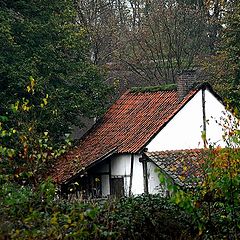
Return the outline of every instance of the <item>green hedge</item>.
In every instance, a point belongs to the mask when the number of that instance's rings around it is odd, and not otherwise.
[[[191,221],[190,217],[176,207],[165,200],[158,196],[142,196],[127,198],[117,199],[110,199],[103,202],[75,202],[71,203],[57,198],[55,186],[50,182],[43,182],[37,189],[33,190],[26,186],[20,186],[16,184],[8,183],[2,184],[0,191],[0,235],[2,239],[190,239]]]

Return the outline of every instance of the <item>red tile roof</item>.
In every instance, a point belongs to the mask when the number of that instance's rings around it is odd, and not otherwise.
[[[146,152],[147,157],[155,163],[161,170],[164,173],[171,177],[175,183],[181,186],[190,187],[196,185],[198,181],[202,179],[202,175],[203,165],[210,154],[209,149],[190,149],[186,150],[174,150],[168,151],[150,152]]]
[[[195,89],[190,91],[188,95],[180,102],[176,90],[147,92],[134,92],[128,91],[119,98],[109,109],[100,121],[83,137],[78,145],[62,157],[58,159],[53,169],[53,173],[51,175],[55,182],[62,183],[78,173],[84,168],[114,152],[117,153],[138,153],[165,125],[195,94],[199,89]]]

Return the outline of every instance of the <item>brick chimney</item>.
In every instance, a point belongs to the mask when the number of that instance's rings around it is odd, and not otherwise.
[[[196,74],[196,70],[185,70],[178,74],[177,79],[177,89],[180,101],[181,100],[182,100],[192,88],[197,79]]]

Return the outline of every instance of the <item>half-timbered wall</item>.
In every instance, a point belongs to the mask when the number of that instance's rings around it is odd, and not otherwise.
[[[143,170],[142,163],[138,161],[141,155],[135,154],[133,157],[133,167],[131,172],[131,154],[123,154],[114,156],[101,164],[97,165],[94,169],[96,174],[99,174],[101,177],[101,188],[102,196],[107,196],[111,194],[111,189],[117,192],[117,189],[114,190],[115,187],[120,187],[121,182],[123,182],[124,195],[127,196],[130,194],[136,195],[137,194],[142,194],[144,190],[143,187]],[[117,184],[115,185],[112,184]]]
[[[222,146],[224,145],[222,138],[223,132],[222,128],[219,124],[221,118],[227,115],[222,114],[226,111],[224,106],[209,90],[200,90],[171,120],[146,146],[149,151],[179,150],[184,149],[204,148],[204,143],[202,137],[202,132],[206,130],[206,135],[208,142],[215,143]],[[113,194],[129,196],[131,194],[135,195],[144,193],[144,184],[143,163],[138,160],[142,157],[140,154],[118,154],[112,156],[95,166],[88,174],[99,175],[101,183],[101,195],[106,196]],[[154,171],[157,167],[153,162],[147,162],[147,175],[148,193],[153,194],[158,193],[162,190],[159,185],[158,173]]]

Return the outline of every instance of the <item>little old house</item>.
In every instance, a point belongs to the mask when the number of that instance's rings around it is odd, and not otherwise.
[[[222,139],[223,129],[217,122],[226,110],[221,99],[213,90],[210,85],[206,83],[194,86],[195,74],[192,70],[179,77],[177,86],[144,88],[140,89],[134,88],[126,92],[110,107],[106,113],[85,135],[75,147],[56,162],[51,175],[54,181],[60,185],[63,193],[68,193],[71,185],[77,197],[91,196],[96,197],[102,197],[110,195],[125,196],[146,193],[157,193],[162,190],[156,170],[157,167],[173,177],[179,185],[183,184],[180,175],[192,168],[193,175],[195,163],[202,157],[202,149],[207,146],[207,141],[215,142],[219,145],[223,145]]]

